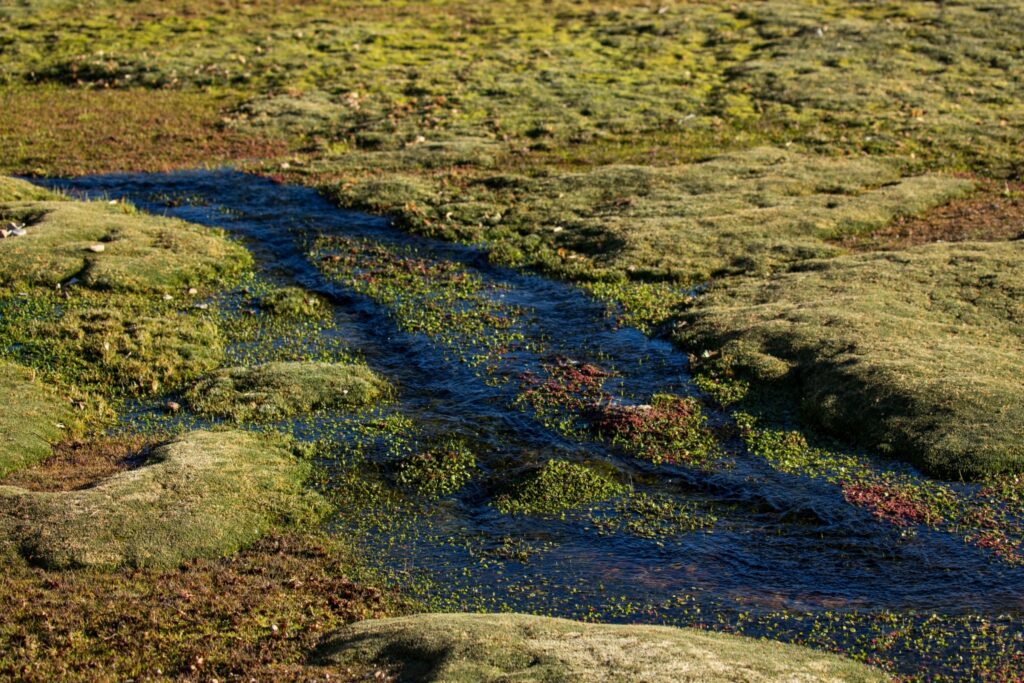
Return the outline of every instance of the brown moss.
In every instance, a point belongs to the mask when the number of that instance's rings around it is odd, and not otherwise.
[[[145,436],[128,434],[89,440],[77,440],[65,441],[54,445],[52,455],[43,461],[0,480],[0,485],[20,487],[32,491],[69,491],[86,488],[119,472],[140,466],[145,459],[148,448],[154,445],[153,439]]]
[[[41,86],[0,89],[0,172],[35,173],[53,175],[77,175],[130,169],[140,171],[164,171],[201,166],[217,166],[234,161],[278,156],[287,153],[287,144],[263,134],[224,130],[220,123],[221,111],[236,102],[234,97],[195,92],[136,90],[84,90]]]

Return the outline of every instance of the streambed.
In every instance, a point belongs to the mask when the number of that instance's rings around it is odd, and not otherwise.
[[[775,637],[853,653],[908,674],[999,680],[999,673],[1024,647],[1024,567],[974,539],[976,530],[964,524],[931,524],[888,518],[827,476],[806,476],[745,448],[726,412],[702,405],[715,446],[713,458],[654,463],[595,431],[563,404],[547,414],[524,397],[564,369],[600,368],[601,399],[618,409],[646,410],[656,394],[698,398],[685,355],[666,342],[617,325],[604,306],[572,286],[493,266],[479,248],[417,238],[392,228],[386,219],[338,210],[314,191],[228,171],[200,171],[162,175],[110,175],[50,183],[78,195],[127,199],[142,209],[224,229],[252,249],[261,279],[277,284],[295,284],[327,297],[332,306],[330,322],[310,329],[318,340],[281,339],[276,343],[338,350],[357,355],[398,387],[396,401],[369,416],[322,416],[285,425],[304,438],[326,438],[349,448],[322,462],[328,474],[322,484],[345,504],[330,524],[335,532],[359,539],[372,563],[433,609],[520,611],[613,621],[693,625]],[[512,483],[553,459],[583,464],[613,479],[624,491],[605,499],[549,514],[510,514],[496,503]],[[458,436],[477,456],[470,482],[439,499],[410,495],[395,488],[390,463],[435,438]],[[866,468],[930,487],[912,470],[857,456]],[[974,505],[979,487],[943,483],[942,494]],[[149,423],[158,403],[138,406],[126,419]],[[1020,519],[1003,519],[1015,533]]]

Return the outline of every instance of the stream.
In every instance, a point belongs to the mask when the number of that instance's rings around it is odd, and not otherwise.
[[[332,531],[357,539],[371,564],[434,610],[511,610],[608,621],[691,625],[807,643],[881,661],[904,673],[965,677],[952,659],[1021,644],[1024,603],[1024,569],[946,530],[891,524],[852,504],[830,482],[780,471],[733,439],[722,443],[722,460],[711,468],[649,462],[633,457],[611,442],[557,426],[523,404],[524,378],[542,374],[554,363],[597,366],[611,373],[604,385],[619,406],[645,406],[653,395],[700,396],[690,377],[688,357],[671,344],[618,325],[602,303],[570,285],[492,265],[480,248],[417,238],[393,228],[387,219],[337,209],[313,190],[226,170],[87,177],[46,183],[80,197],[125,199],[147,211],[224,229],[252,250],[260,277],[279,285],[295,284],[328,298],[333,308],[331,320],[317,331],[358,355],[398,388],[395,402],[361,421],[343,417],[291,424],[296,434],[347,441],[366,437],[368,424],[401,415],[400,437],[412,441],[457,435],[473,448],[479,472],[465,487],[438,500],[404,500],[399,496],[353,505],[328,522]],[[322,260],[355,244],[372,258],[377,246],[425,263],[454,264],[461,279],[472,278],[474,295],[492,301],[509,343],[489,346],[484,331],[411,329],[388,303],[322,268]],[[612,474],[632,492],[677,505],[700,522],[687,530],[631,525],[616,516],[637,514],[612,500],[554,515],[503,515],[493,503],[508,482],[552,458],[587,464]],[[382,433],[362,449],[364,465],[383,473],[398,432]],[[929,628],[940,628],[949,636],[914,649],[911,630],[931,639]],[[982,619],[1000,638],[968,645]],[[706,408],[710,427],[729,424],[729,414]],[[344,462],[324,461],[328,471],[344,469]],[[948,485],[969,496],[970,486]]]

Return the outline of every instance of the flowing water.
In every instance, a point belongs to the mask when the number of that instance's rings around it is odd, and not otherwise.
[[[481,473],[459,492],[438,501],[403,503],[389,517],[378,510],[342,514],[330,523],[335,531],[360,539],[370,561],[402,583],[407,592],[445,609],[504,609],[620,621],[690,624],[782,637],[872,655],[870,643],[886,633],[888,614],[912,615],[900,623],[915,628],[932,613],[955,621],[950,642],[919,653],[903,645],[877,655],[903,671],[957,672],[941,659],[966,651],[967,625],[975,617],[990,619],[1005,632],[1001,643],[1020,642],[1019,616],[1024,608],[1024,570],[949,531],[903,527],[879,520],[867,509],[849,504],[833,483],[782,472],[731,442],[723,465],[709,469],[645,463],[601,441],[557,429],[517,403],[523,374],[542,371],[545,362],[560,356],[615,371],[605,386],[621,405],[646,403],[654,393],[697,395],[688,372],[688,357],[668,343],[616,325],[603,305],[572,286],[491,265],[479,249],[413,237],[391,227],[386,219],[337,209],[314,191],[228,171],[194,172],[160,175],[110,175],[50,183],[68,192],[93,197],[126,198],[144,210],[221,228],[243,241],[253,253],[262,277],[279,284],[297,284],[330,298],[334,319],[316,333],[342,342],[398,387],[398,398],[386,411],[410,418],[418,435],[458,434],[474,447]],[[402,326],[392,310],[341,279],[325,276],[318,259],[309,256],[316,237],[345,237],[364,245],[379,245],[432,262],[460,264],[500,306],[519,312],[515,325],[519,343],[496,359],[470,363],[452,344]],[[613,501],[563,515],[505,515],[494,508],[494,496],[509,479],[552,457],[599,465],[638,492],[675,500],[707,523],[684,533],[640,533],[607,522],[622,512]],[[354,438],[341,419],[333,423],[338,439]],[[325,429],[298,423],[295,429],[323,435]],[[727,424],[729,416],[711,412],[711,424]],[[851,623],[849,634],[837,625]]]

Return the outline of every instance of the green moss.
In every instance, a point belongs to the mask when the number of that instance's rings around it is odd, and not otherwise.
[[[27,362],[55,373],[65,380],[104,395],[147,395],[178,387],[217,367],[224,355],[223,338],[215,321],[193,311],[180,311],[145,300],[118,296],[115,303],[104,297],[76,300],[77,306],[70,305],[55,319],[30,319],[17,334],[17,355]]]
[[[228,556],[273,529],[316,519],[324,506],[318,497],[305,491],[303,485],[310,468],[295,458],[285,440],[243,432],[193,432],[154,450],[143,467],[119,473],[91,488],[66,492],[32,492],[13,487],[0,487],[0,545],[14,546],[28,561],[49,567],[172,567],[190,558]]]
[[[886,676],[875,669],[837,657],[798,647],[736,636],[656,626],[588,624],[561,619],[513,614],[429,614],[361,622],[336,633],[321,646],[319,661],[342,666],[370,662],[395,673],[400,680],[467,682],[503,681],[511,679],[535,681],[585,680],[678,682],[711,680],[761,682],[798,679],[840,681],[884,681]]]
[[[190,388],[185,395],[190,407],[199,414],[228,419],[238,422],[282,420],[289,417],[332,408],[354,408],[372,405],[388,392],[386,383],[365,365],[304,362],[280,362],[251,367],[228,368],[218,371]]]
[[[764,272],[812,257],[834,256],[840,251],[828,241],[881,228],[900,215],[912,215],[966,193],[973,187],[969,181],[936,175],[909,176],[893,160],[829,159],[767,147],[717,156],[701,163],[676,167],[606,166],[579,173],[546,172],[528,176],[483,177],[442,188],[418,201],[372,194],[381,181],[343,185],[329,189],[341,204],[394,213],[407,228],[443,237],[476,240],[498,245],[495,258],[513,265],[534,267],[563,277],[584,280],[666,280],[692,286],[725,274]],[[687,290],[616,292],[612,284],[592,285],[596,294],[623,303],[632,325],[662,321],[687,296]]]
[[[259,305],[262,310],[271,315],[295,318],[322,318],[329,314],[329,307],[327,303],[321,296],[298,287],[285,287],[268,292],[259,299]]]
[[[511,491],[498,497],[495,501],[495,508],[506,514],[563,515],[567,511],[600,503],[621,494],[626,490],[624,486],[605,473],[588,466],[564,460],[550,460],[539,469],[527,475],[525,479],[513,486]]]
[[[0,175],[0,203],[34,201],[51,201],[59,199],[56,194],[24,180]]]
[[[403,459],[398,465],[396,480],[399,485],[412,490],[421,495],[437,498],[453,494],[462,488],[471,480],[476,469],[476,459],[474,453],[462,442],[456,439],[447,439],[435,445]]]
[[[768,391],[767,400],[787,400],[815,425],[846,440],[861,443],[888,456],[908,460],[936,476],[973,477],[1024,469],[1024,387],[1021,383],[1024,282],[1019,265],[1024,252],[1021,242],[983,244],[933,245],[900,252],[848,256],[808,263],[790,272],[771,277],[743,279],[712,288],[683,319],[676,338],[691,348],[720,350],[741,373]]]
[[[245,249],[229,241],[219,232],[180,221],[138,214],[130,205],[99,202],[50,201],[5,203],[0,206],[1,215],[16,218],[28,224],[26,236],[0,240],[0,286],[22,288],[33,286],[53,287],[73,281],[91,289],[130,292],[184,293],[189,287],[208,285],[241,272],[252,261]]]
[[[48,456],[52,444],[70,435],[77,420],[68,402],[37,380],[35,371],[0,361],[0,393],[4,401],[4,409],[0,411],[0,478],[42,460]]]

